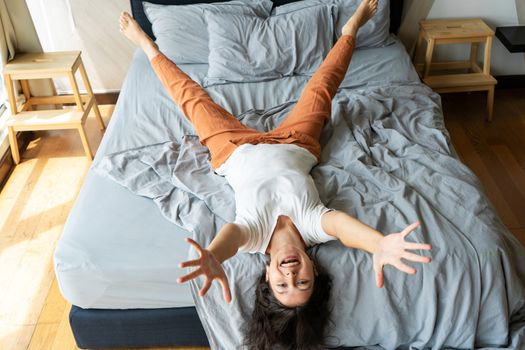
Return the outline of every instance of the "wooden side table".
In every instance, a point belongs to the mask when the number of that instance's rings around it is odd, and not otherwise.
[[[487,108],[488,120],[492,121],[494,94],[494,86],[498,83],[490,74],[491,49],[494,32],[480,19],[469,19],[451,20],[438,19],[434,20],[424,20],[420,22],[420,30],[413,58],[414,63],[424,83],[439,93],[457,92],[488,91]],[[436,45],[455,43],[470,43],[471,47],[469,60],[460,61],[432,62],[433,53]],[[477,64],[477,55],[479,45],[485,43],[483,69]],[[424,40],[427,44],[424,62],[420,65],[415,62]],[[430,75],[431,70],[447,71],[452,70],[468,70],[469,73]]]
[[[10,145],[13,159],[16,165],[20,162],[20,158],[16,136],[16,131],[26,131],[64,129],[77,129],[79,133],[87,158],[94,158],[84,129],[84,123],[89,113],[93,108],[101,130],[106,129],[80,56],[80,51],[72,51],[70,52],[56,52],[19,54],[4,67],[3,74],[12,114],[7,121]],[[61,77],[68,77],[73,90],[73,95],[60,95],[45,97],[31,96],[28,80]],[[26,101],[19,112],[16,103],[13,82],[19,79]],[[34,110],[33,106],[42,105],[61,105],[66,103],[74,103],[77,107],[73,109]],[[75,76],[78,69],[88,94],[80,94]]]

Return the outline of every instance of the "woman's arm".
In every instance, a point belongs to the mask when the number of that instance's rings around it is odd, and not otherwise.
[[[361,249],[373,254],[377,249],[379,242],[384,236],[376,230],[345,213],[340,211],[331,211],[324,214],[321,218],[321,225],[323,229],[327,234],[335,237],[343,243],[347,247]]]
[[[247,238],[245,235],[243,230],[237,225],[233,223],[228,223],[222,227],[210,244],[207,249],[208,250],[213,253],[217,260],[221,263],[225,261],[236,254],[239,248],[247,242]]]
[[[185,240],[194,247],[200,255],[198,259],[181,262],[180,267],[189,267],[194,265],[197,269],[177,279],[178,283],[183,283],[204,274],[205,281],[199,292],[201,296],[205,295],[210,287],[213,280],[217,279],[222,286],[224,298],[227,302],[231,302],[231,294],[226,275],[221,265],[225,261],[236,254],[239,248],[246,243],[247,239],[242,229],[237,224],[229,223],[223,226],[206,250],[199,245],[200,244],[189,238]]]
[[[402,259],[423,263],[429,263],[431,258],[408,252],[407,250],[431,250],[431,245],[407,242],[405,239],[413,230],[419,226],[419,222],[414,223],[405,228],[401,233],[393,233],[385,236],[374,229],[345,213],[338,211],[332,211],[324,214],[321,218],[321,226],[326,233],[337,238],[347,247],[361,249],[373,254],[373,266],[376,276],[376,283],[379,288],[384,286],[383,266],[389,264],[406,273],[415,274],[416,270],[402,262]]]

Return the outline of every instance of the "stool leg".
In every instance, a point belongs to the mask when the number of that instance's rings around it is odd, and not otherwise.
[[[74,72],[69,72],[68,75],[73,91],[73,95],[74,95],[78,111],[84,111],[84,107],[83,104],[79,90],[77,82],[75,77]]]
[[[29,103],[31,98],[29,84],[28,80],[20,80],[21,85],[24,96],[26,101],[25,108],[28,111],[32,111],[33,109],[31,104]]]
[[[16,137],[16,133],[12,127],[8,127],[8,131],[10,146],[13,160],[15,164],[19,164],[20,160],[17,138]]]
[[[88,77],[83,64],[84,63],[80,62],[79,68],[85,86],[89,96],[91,97],[94,96]],[[94,101],[93,108],[100,127],[100,130],[105,130],[105,125],[100,112],[96,98]]]
[[[16,103],[16,98],[15,96],[13,82],[10,75],[8,74],[4,74],[4,80],[10,106],[12,116],[18,113]]]
[[[80,135],[83,146],[87,157],[91,160],[93,159],[93,155],[88,142],[87,136],[84,129],[83,125],[79,125],[78,128],[77,128]]]
[[[491,56],[492,37],[488,36],[486,40],[485,47],[484,58],[483,73],[486,74],[490,74]]]
[[[423,73],[423,78],[425,78],[429,75],[433,53],[435,41],[434,39],[429,39],[426,53],[425,57],[425,61]]]
[[[492,120],[493,112],[494,94],[494,86],[491,86],[488,91],[487,103],[487,107],[488,121],[491,122]]]

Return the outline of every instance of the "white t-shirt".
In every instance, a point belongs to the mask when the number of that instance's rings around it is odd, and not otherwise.
[[[240,226],[245,232],[249,238],[248,242],[239,249],[239,251],[255,253],[265,253],[280,215],[288,216],[298,229],[307,247],[320,243],[336,239],[324,232],[321,226],[321,216],[329,210],[322,203],[310,173],[311,169],[317,162],[316,158],[307,150],[296,145],[288,144],[243,144],[234,151],[226,162],[216,169],[217,174],[225,176],[235,193],[236,209],[236,217],[234,223]]]

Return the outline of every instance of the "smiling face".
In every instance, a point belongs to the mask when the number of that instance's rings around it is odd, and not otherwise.
[[[266,278],[274,295],[280,303],[288,307],[294,307],[304,305],[311,297],[313,290],[315,278],[315,273],[313,263],[304,250],[292,245],[285,245],[272,255],[272,258],[266,272]]]

